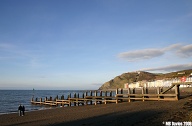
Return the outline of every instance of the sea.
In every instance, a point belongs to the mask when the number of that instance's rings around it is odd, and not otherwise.
[[[27,112],[32,111],[36,111],[46,109],[51,109],[56,107],[45,106],[43,105],[35,105],[31,104],[31,98],[38,98],[38,99],[42,98],[43,100],[47,97],[48,98],[52,97],[52,99],[56,98],[57,94],[60,99],[62,95],[63,95],[65,99],[67,98],[70,93],[73,98],[74,93],[79,94],[80,97],[82,97],[83,93],[87,92],[84,90],[0,90],[0,115],[4,114],[17,113],[18,111],[18,107],[20,104],[25,106],[26,113]]]

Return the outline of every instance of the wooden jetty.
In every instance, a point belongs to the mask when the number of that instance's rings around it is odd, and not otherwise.
[[[161,87],[155,88],[143,88],[145,87],[139,88],[134,88],[122,89],[102,90],[97,90],[86,92],[82,94],[82,97],[79,96],[79,94],[74,93],[74,97],[71,97],[71,94],[68,95],[67,99],[64,99],[64,96],[60,96],[62,97],[59,100],[58,96],[53,100],[51,96],[49,99],[46,97],[43,102],[42,98],[39,99],[37,98],[34,100],[32,97],[31,102],[33,104],[40,105],[59,106],[57,105],[64,106],[73,106],[86,105],[90,105],[94,104],[95,105],[100,104],[115,103],[117,104],[121,102],[130,102],[138,100],[143,101],[147,101],[151,100],[160,101],[164,100],[165,101],[174,101],[179,100],[180,97],[179,86],[182,84],[180,83],[172,83],[172,86],[171,86],[165,90],[166,89]],[[192,82],[190,83],[182,83],[183,84],[188,84],[186,85],[192,84]]]

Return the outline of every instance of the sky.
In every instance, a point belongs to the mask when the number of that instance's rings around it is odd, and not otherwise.
[[[164,73],[192,68],[192,0],[98,0],[0,0],[0,89],[23,89],[32,90],[33,88],[39,90],[56,90],[79,90],[98,89],[104,83],[123,73],[137,71],[160,72]]]

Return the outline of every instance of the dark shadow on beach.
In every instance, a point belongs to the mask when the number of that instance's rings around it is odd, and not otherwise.
[[[55,126],[138,126],[136,125],[142,126],[150,124],[150,120],[153,120],[154,118],[158,118],[158,116],[163,112],[150,110],[149,111],[131,112],[121,112],[108,114],[100,116],[93,117],[79,120],[69,122],[65,122],[56,124],[53,125]],[[162,125],[163,120],[159,120],[155,125],[163,126]]]

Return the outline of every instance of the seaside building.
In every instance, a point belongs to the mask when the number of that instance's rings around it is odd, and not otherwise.
[[[131,83],[127,84],[129,83],[124,84],[124,88],[134,88],[149,87],[169,87],[173,84],[171,83],[180,83],[182,84],[184,82],[192,82],[192,73],[189,77],[182,79],[184,78],[171,78],[171,79],[169,78],[161,80],[148,81],[144,80],[145,81],[140,81],[132,83]],[[182,85],[179,87],[192,87],[192,85]]]

